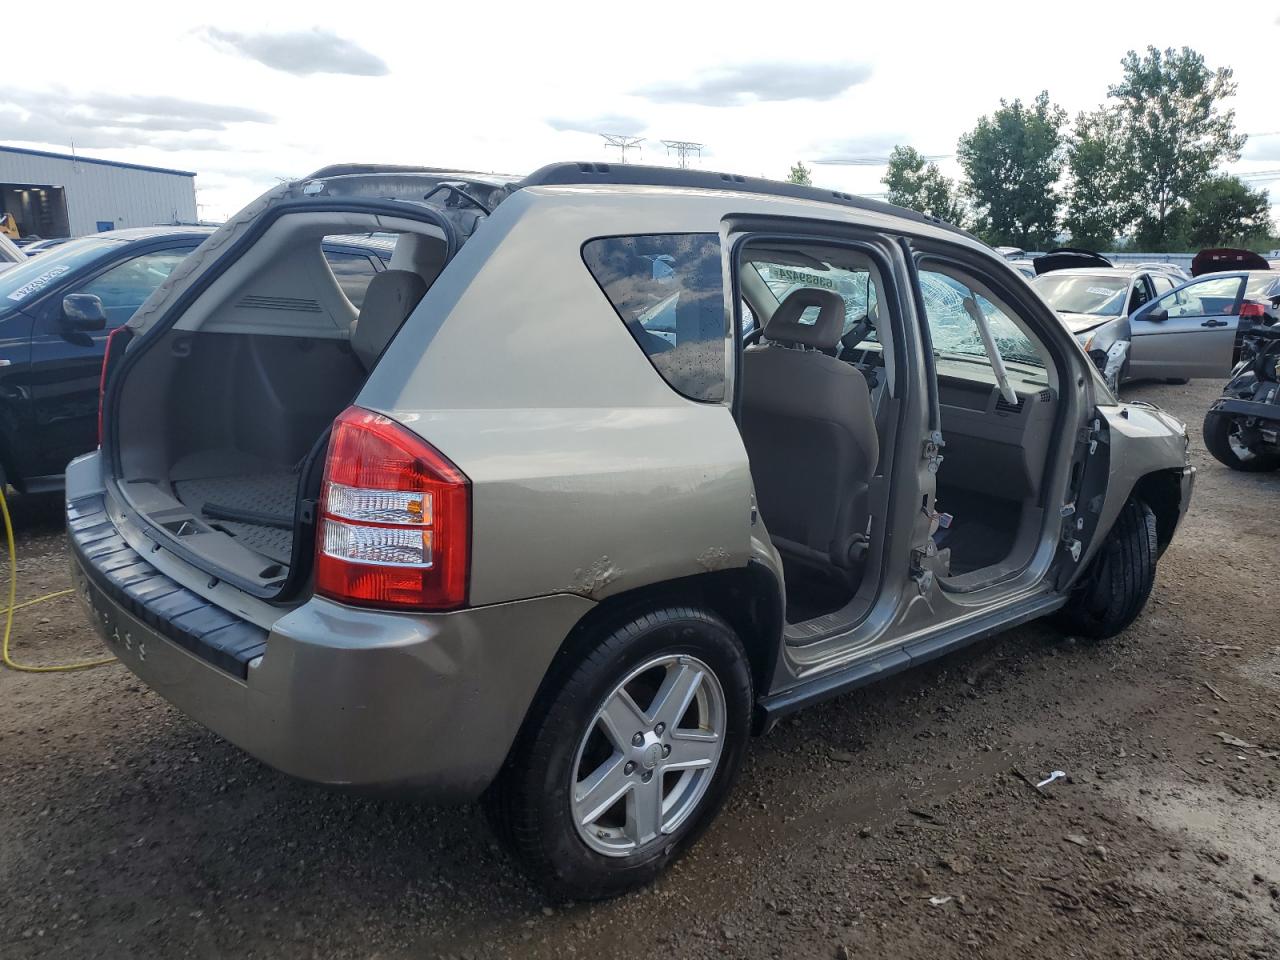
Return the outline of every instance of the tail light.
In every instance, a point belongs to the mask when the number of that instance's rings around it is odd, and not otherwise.
[[[324,596],[353,605],[420,610],[452,609],[465,604],[468,574],[470,525],[470,483],[466,476],[431,445],[387,417],[352,405],[336,419],[330,438],[321,496],[316,565],[316,591]]]
[[[98,404],[97,438],[99,447],[102,443],[104,422],[103,417],[106,386],[110,371],[114,364],[122,354],[132,336],[132,331],[123,326],[115,328],[108,336],[100,376]]]
[[[1266,317],[1266,311],[1264,305],[1257,302],[1246,301],[1241,304],[1239,312],[1239,319],[1252,318],[1261,319]]]

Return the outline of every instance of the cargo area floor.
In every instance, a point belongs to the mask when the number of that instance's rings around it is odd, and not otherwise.
[[[177,498],[205,522],[226,532],[250,549],[280,563],[289,564],[292,547],[292,529],[299,476],[293,471],[272,472],[175,480],[173,486]]]

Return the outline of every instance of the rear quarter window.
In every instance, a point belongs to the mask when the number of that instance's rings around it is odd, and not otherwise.
[[[719,237],[715,234],[668,234],[600,238],[585,243],[582,253],[585,264],[629,332],[667,383],[681,394],[695,400],[717,402],[725,398],[728,327],[725,314]]]

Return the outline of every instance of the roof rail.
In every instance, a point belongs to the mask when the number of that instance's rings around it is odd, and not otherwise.
[[[349,175],[391,173],[413,173],[443,175],[465,179],[476,178],[493,184],[504,183],[513,183],[519,180],[518,176],[473,171],[444,167],[367,163],[342,163],[325,166],[299,179],[303,181]]]
[[[949,230],[965,236],[972,236],[968,232],[938,218],[909,209],[843,192],[727,173],[634,164],[615,164],[596,162],[559,162],[544,166],[515,184],[516,188],[552,185],[611,184],[680,187],[769,195],[829,203],[903,218]]]

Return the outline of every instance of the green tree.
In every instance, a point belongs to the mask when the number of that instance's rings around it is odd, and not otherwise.
[[[1011,245],[1030,249],[1047,246],[1057,233],[1059,199],[1054,189],[1065,163],[1064,135],[1065,111],[1050,102],[1047,91],[1041,92],[1029,106],[1018,99],[1000,102],[1000,107],[989,116],[981,117],[974,129],[960,138],[957,154],[964,173],[963,190],[973,206],[976,232],[991,245]]]
[[[954,224],[963,223],[965,211],[952,181],[943,175],[935,163],[928,162],[911,146],[895,146],[891,152],[888,167],[882,181],[887,188],[886,198],[888,202],[922,212]]]
[[[1069,182],[1066,191],[1066,211],[1061,224],[1070,236],[1072,246],[1100,251],[1111,248],[1119,235],[1128,228],[1132,217],[1132,170],[1120,141],[1120,121],[1115,111],[1101,108],[1094,112],[1079,114],[1067,146],[1067,167]]]
[[[1208,69],[1202,55],[1189,48],[1159,50],[1149,45],[1143,57],[1130,50],[1122,60],[1123,80],[1109,88],[1108,95],[1117,100],[1120,146],[1130,166],[1130,197],[1137,246],[1165,250],[1178,241],[1178,228],[1186,226],[1189,199],[1199,192],[1218,165],[1239,159],[1245,138],[1234,133],[1234,111],[1220,108],[1221,101],[1235,93],[1231,68]]]
[[[1190,199],[1185,216],[1185,238],[1194,250],[1217,246],[1243,246],[1265,240],[1273,226],[1270,215],[1270,201],[1266,192],[1252,189],[1235,176],[1217,175],[1206,180]]]
[[[786,181],[791,183],[808,186],[812,186],[811,170],[802,161],[798,161],[791,168]]]

